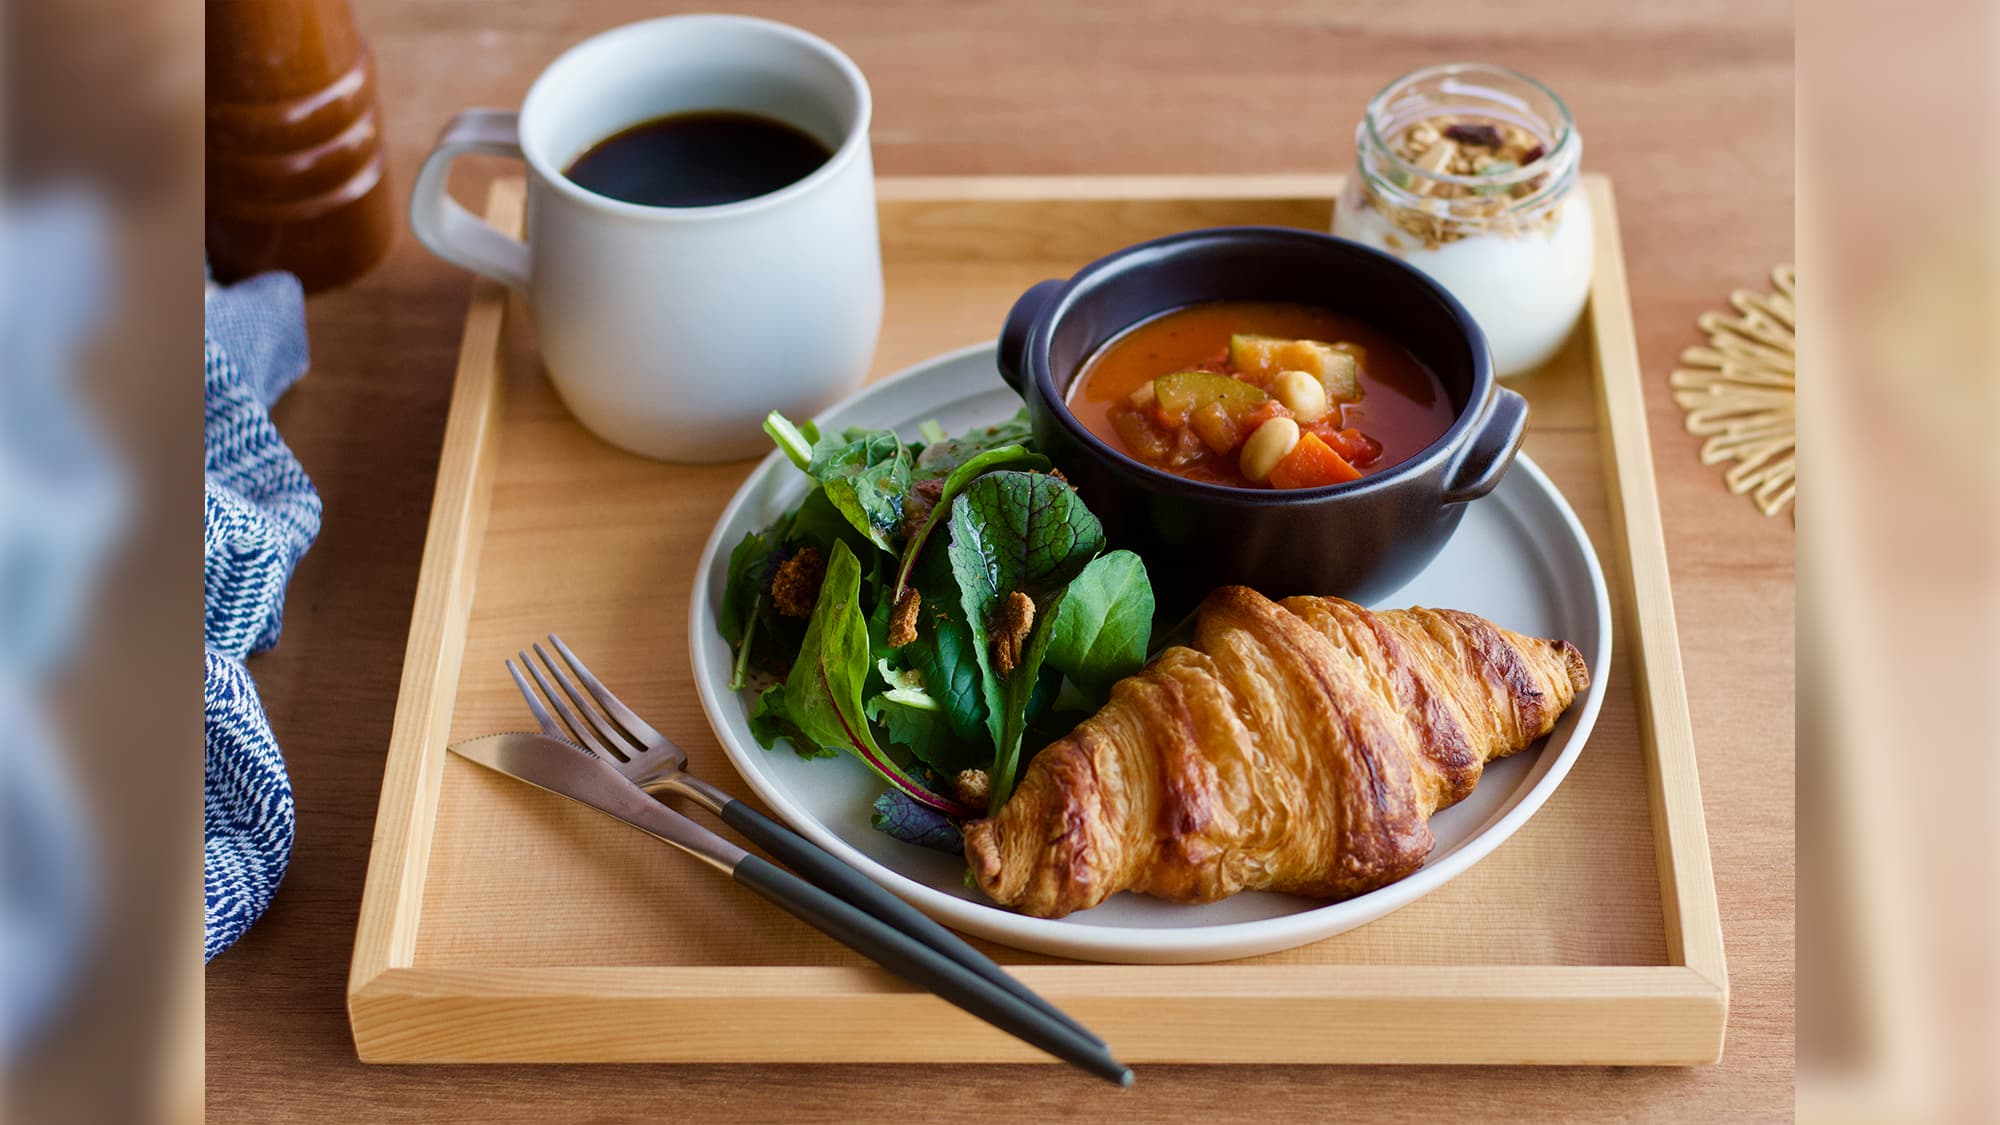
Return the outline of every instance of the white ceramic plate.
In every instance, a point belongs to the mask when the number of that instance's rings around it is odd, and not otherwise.
[[[691,643],[694,675],[709,721],[735,766],[769,807],[793,828],[942,922],[980,937],[1041,953],[1103,961],[1178,963],[1251,956],[1309,943],[1372,921],[1436,889],[1492,851],[1536,811],[1574,763],[1599,712],[1610,655],[1611,620],[1605,581],[1587,536],[1564,499],[1531,461],[1521,456],[1493,494],[1471,506],[1454,537],[1428,569],[1377,607],[1424,605],[1469,610],[1525,634],[1570,640],[1585,654],[1593,683],[1540,746],[1488,766],[1474,794],[1429,822],[1437,844],[1423,867],[1398,883],[1333,904],[1269,893],[1245,893],[1215,904],[1189,906],[1123,893],[1093,909],[1055,920],[1030,918],[995,906],[964,886],[960,860],[899,842],[870,827],[871,802],[886,788],[863,764],[850,758],[802,760],[786,746],[762,750],[746,725],[751,696],[728,690],[732,654],[712,625],[726,580],[727,555],[748,531],[768,525],[801,497],[808,481],[775,452],[747,480],[721,516],[703,554],[693,593]],[[822,430],[854,425],[894,429],[909,439],[923,420],[936,419],[952,434],[1009,417],[1021,404],[1000,380],[990,343],[944,355],[870,386],[820,418]]]

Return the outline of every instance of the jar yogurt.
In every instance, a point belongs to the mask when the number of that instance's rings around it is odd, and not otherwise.
[[[1551,359],[1575,327],[1588,296],[1593,258],[1593,227],[1587,198],[1576,186],[1582,140],[1560,98],[1536,81],[1509,69],[1481,64],[1450,64],[1417,71],[1394,81],[1371,101],[1356,134],[1357,166],[1335,211],[1334,234],[1389,252],[1420,269],[1451,291],[1479,323],[1488,340],[1496,373],[1503,377],[1531,371]]]

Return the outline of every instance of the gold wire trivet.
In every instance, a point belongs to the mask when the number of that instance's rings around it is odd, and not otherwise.
[[[1702,315],[1697,324],[1711,339],[1708,347],[1691,347],[1681,354],[1682,367],[1670,376],[1677,403],[1688,412],[1686,427],[1691,434],[1706,437],[1699,456],[1705,465],[1734,461],[1723,477],[1732,494],[1748,494],[1767,517],[1782,512],[1793,502],[1796,489],[1796,435],[1795,266],[1783,265],[1772,271],[1773,294],[1758,294],[1742,288],[1730,295],[1736,316],[1715,310]]]

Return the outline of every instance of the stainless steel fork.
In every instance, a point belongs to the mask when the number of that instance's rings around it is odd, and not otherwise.
[[[1102,1047],[1104,1041],[1010,976],[960,938],[806,838],[768,818],[743,801],[686,771],[687,754],[618,699],[555,634],[547,635],[560,660],[551,657],[538,641],[531,646],[539,664],[523,650],[505,664],[544,733],[580,745],[658,799],[679,794],[701,805],[766,850],[806,880],[928,946]]]
[[[545,707],[513,659],[505,664],[544,733],[579,743],[613,766],[625,777],[657,797],[664,792],[685,796],[718,816],[737,799],[686,771],[686,752],[636,714],[603,685],[557,635],[549,634],[548,639],[562,659],[560,667],[538,641],[531,646],[542,662],[539,666],[522,650],[516,656],[561,718],[561,722]],[[582,684],[581,691],[565,671],[565,667]],[[597,708],[583,700],[586,692]]]

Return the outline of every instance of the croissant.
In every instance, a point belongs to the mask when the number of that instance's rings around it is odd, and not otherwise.
[[[1207,596],[1197,616],[1195,647],[1172,647],[1141,672],[1116,684],[1105,707],[1035,757],[999,814],[964,825],[966,857],[977,884],[992,900],[1034,916],[1059,917],[1128,890],[1180,902],[1211,902],[1251,888],[1340,900],[1389,884],[1418,868],[1434,845],[1427,819],[1471,793],[1487,761],[1520,751],[1545,733],[1590,680],[1582,655],[1569,642],[1526,638],[1464,611],[1420,609],[1372,612],[1337,597],[1293,597],[1276,604],[1246,587],[1224,587]]]

